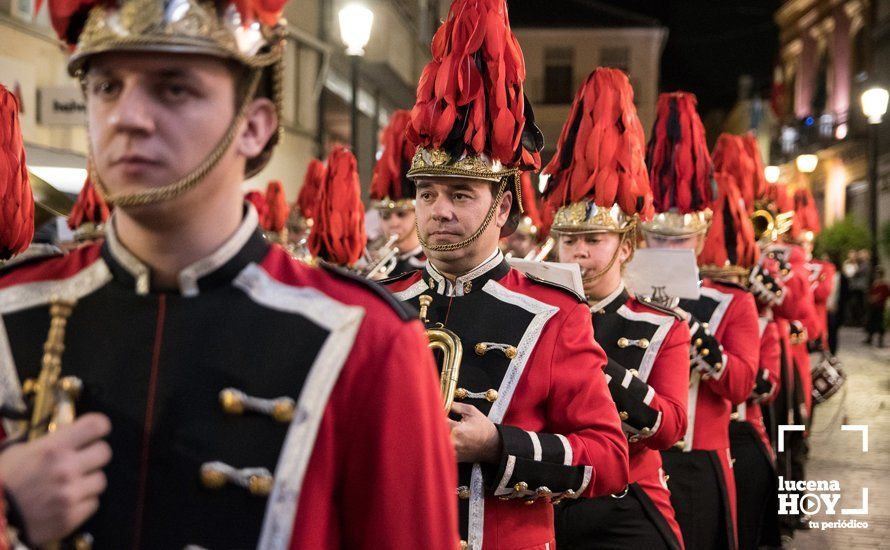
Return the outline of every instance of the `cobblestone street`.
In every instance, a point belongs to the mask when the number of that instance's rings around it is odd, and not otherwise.
[[[816,514],[812,519],[821,523],[842,520],[855,520],[868,523],[868,528],[829,528],[799,532],[788,548],[804,550],[815,549],[857,550],[861,549],[890,548],[890,348],[878,349],[861,344],[863,334],[860,329],[844,328],[840,336],[839,354],[848,375],[846,388],[827,402],[816,409],[812,432],[810,458],[807,473],[808,480],[837,480],[840,484],[842,496],[837,507],[838,516],[829,516],[824,513]],[[840,508],[861,508],[862,487],[868,487],[868,515],[840,515]],[[868,425],[868,453],[862,453],[861,432],[841,430],[841,424]]]

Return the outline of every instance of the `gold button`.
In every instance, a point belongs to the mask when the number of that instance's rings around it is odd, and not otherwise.
[[[782,290],[778,290],[775,292],[776,296],[782,296]]]
[[[494,389],[490,389],[485,392],[485,399],[489,402],[493,403],[497,400],[499,396],[497,390]]]
[[[482,356],[487,352],[488,348],[486,344],[480,342],[475,345],[474,348],[476,354]]]
[[[639,372],[635,369],[628,369],[632,376],[637,377],[639,376]]]
[[[649,347],[650,343],[649,339],[644,338],[639,341],[639,345],[642,349],[646,349]]]
[[[536,489],[536,493],[537,497],[542,498],[549,498],[551,497],[553,493],[545,486],[541,486]]]
[[[647,427],[644,427],[640,429],[640,433],[644,436],[647,436],[651,434],[651,429]]]
[[[640,435],[636,434],[629,436],[628,441],[631,443],[635,443],[641,440],[642,438]]]
[[[240,395],[235,391],[231,389],[226,389],[221,392],[219,397],[221,405],[224,411],[229,414],[238,415],[243,414],[244,410],[243,402]]]
[[[514,491],[519,492],[523,492],[528,490],[528,484],[525,482],[518,482],[514,487]]]
[[[739,414],[738,412],[734,412],[730,414],[731,420],[738,420],[740,415]]]
[[[694,343],[696,347],[701,347],[702,343],[703,345],[703,341],[701,338],[697,338]]]
[[[719,362],[715,364],[714,369],[718,372],[720,372],[723,368],[724,365],[721,363]]]
[[[704,322],[700,324],[702,325],[702,326],[706,331],[709,327],[709,323],[705,322]]]
[[[629,417],[629,413],[626,411],[620,411],[619,414],[619,416],[622,421],[626,421]]]
[[[275,403],[273,407],[272,415],[275,420],[282,423],[288,423],[292,420],[294,415],[295,405],[293,401],[288,399],[286,400],[281,400]]]
[[[574,490],[570,489],[568,490],[566,490],[563,494],[564,498],[574,498],[576,493],[575,492]]]
[[[74,537],[73,541],[75,550],[91,550],[93,546],[94,538],[88,533],[83,533]]]
[[[469,293],[472,289],[472,281],[467,281],[463,283],[463,289],[465,294]]]
[[[667,483],[671,476],[665,473],[664,478],[665,483]]]
[[[626,337],[622,337],[617,341],[617,345],[621,348],[625,348],[629,346],[629,341]]]
[[[249,478],[248,483],[248,488],[251,494],[258,496],[267,496],[271,491],[273,485],[271,476],[259,475],[254,475]]]
[[[461,540],[460,543],[460,548],[461,550],[465,550],[468,549],[468,542],[463,540]]]
[[[459,499],[464,500],[468,500],[470,497],[470,491],[468,487],[466,486],[462,486],[458,487],[457,492]]]
[[[703,357],[707,357],[710,353],[709,349],[705,348],[706,349],[702,349],[700,352]]]
[[[504,352],[505,356],[509,359],[511,359],[515,358],[517,353],[517,349],[516,348],[512,346],[508,346],[505,350]]]
[[[220,489],[226,484],[227,478],[224,473],[212,468],[202,467],[200,474],[202,484],[209,489]]]
[[[469,393],[467,389],[463,388],[457,388],[454,393],[454,398],[458,400],[463,400],[467,398],[468,394]]]

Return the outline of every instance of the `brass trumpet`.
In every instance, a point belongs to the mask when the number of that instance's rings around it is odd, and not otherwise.
[[[458,336],[452,331],[439,324],[434,327],[426,329],[426,334],[429,340],[429,349],[439,351],[443,354],[440,376],[440,393],[443,400],[445,414],[449,413],[452,406],[457,385],[462,357],[462,344]],[[423,295],[419,297],[420,311],[420,319],[426,324],[428,308],[432,302],[432,296]]]

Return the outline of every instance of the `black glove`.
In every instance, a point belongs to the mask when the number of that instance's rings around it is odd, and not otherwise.
[[[707,324],[699,321],[690,315],[689,322],[691,336],[690,359],[691,368],[699,371],[706,378],[719,377],[725,365],[725,360],[723,347],[712,334],[708,331]]]
[[[790,325],[790,341],[792,345],[802,344],[807,342],[807,333],[806,329],[800,321],[793,321]]]
[[[769,378],[769,372],[765,369],[760,369],[755,380],[755,386],[750,397],[753,401],[758,403],[768,398],[772,395],[774,389],[774,385]]]
[[[752,270],[749,279],[749,289],[760,304],[767,305],[778,305],[783,301],[784,297],[783,285],[766,269],[761,265],[757,265]]]
[[[656,432],[660,424],[662,413],[649,406],[655,394],[654,390],[640,378],[634,370],[627,369],[610,358],[604,371],[607,377],[609,390],[618,410],[623,429],[630,442],[635,442],[650,436]]]

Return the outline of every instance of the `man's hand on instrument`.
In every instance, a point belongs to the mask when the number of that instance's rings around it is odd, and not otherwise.
[[[29,541],[37,546],[68,536],[98,510],[99,496],[104,492],[107,482],[102,469],[111,459],[111,448],[103,439],[111,430],[110,422],[105,415],[90,413],[79,418],[74,422],[36,440],[12,446],[0,453],[0,478],[7,493],[15,503],[25,525],[20,527],[25,529]]]
[[[473,463],[497,463],[500,452],[500,437],[494,424],[477,408],[469,404],[453,403],[451,412],[461,416],[461,421],[448,420],[451,431],[451,438],[455,448],[458,462]]]
[[[690,363],[692,368],[698,370],[706,378],[718,376],[725,365],[724,348],[710,332],[707,325],[691,317],[689,323],[691,335],[690,356]]]

